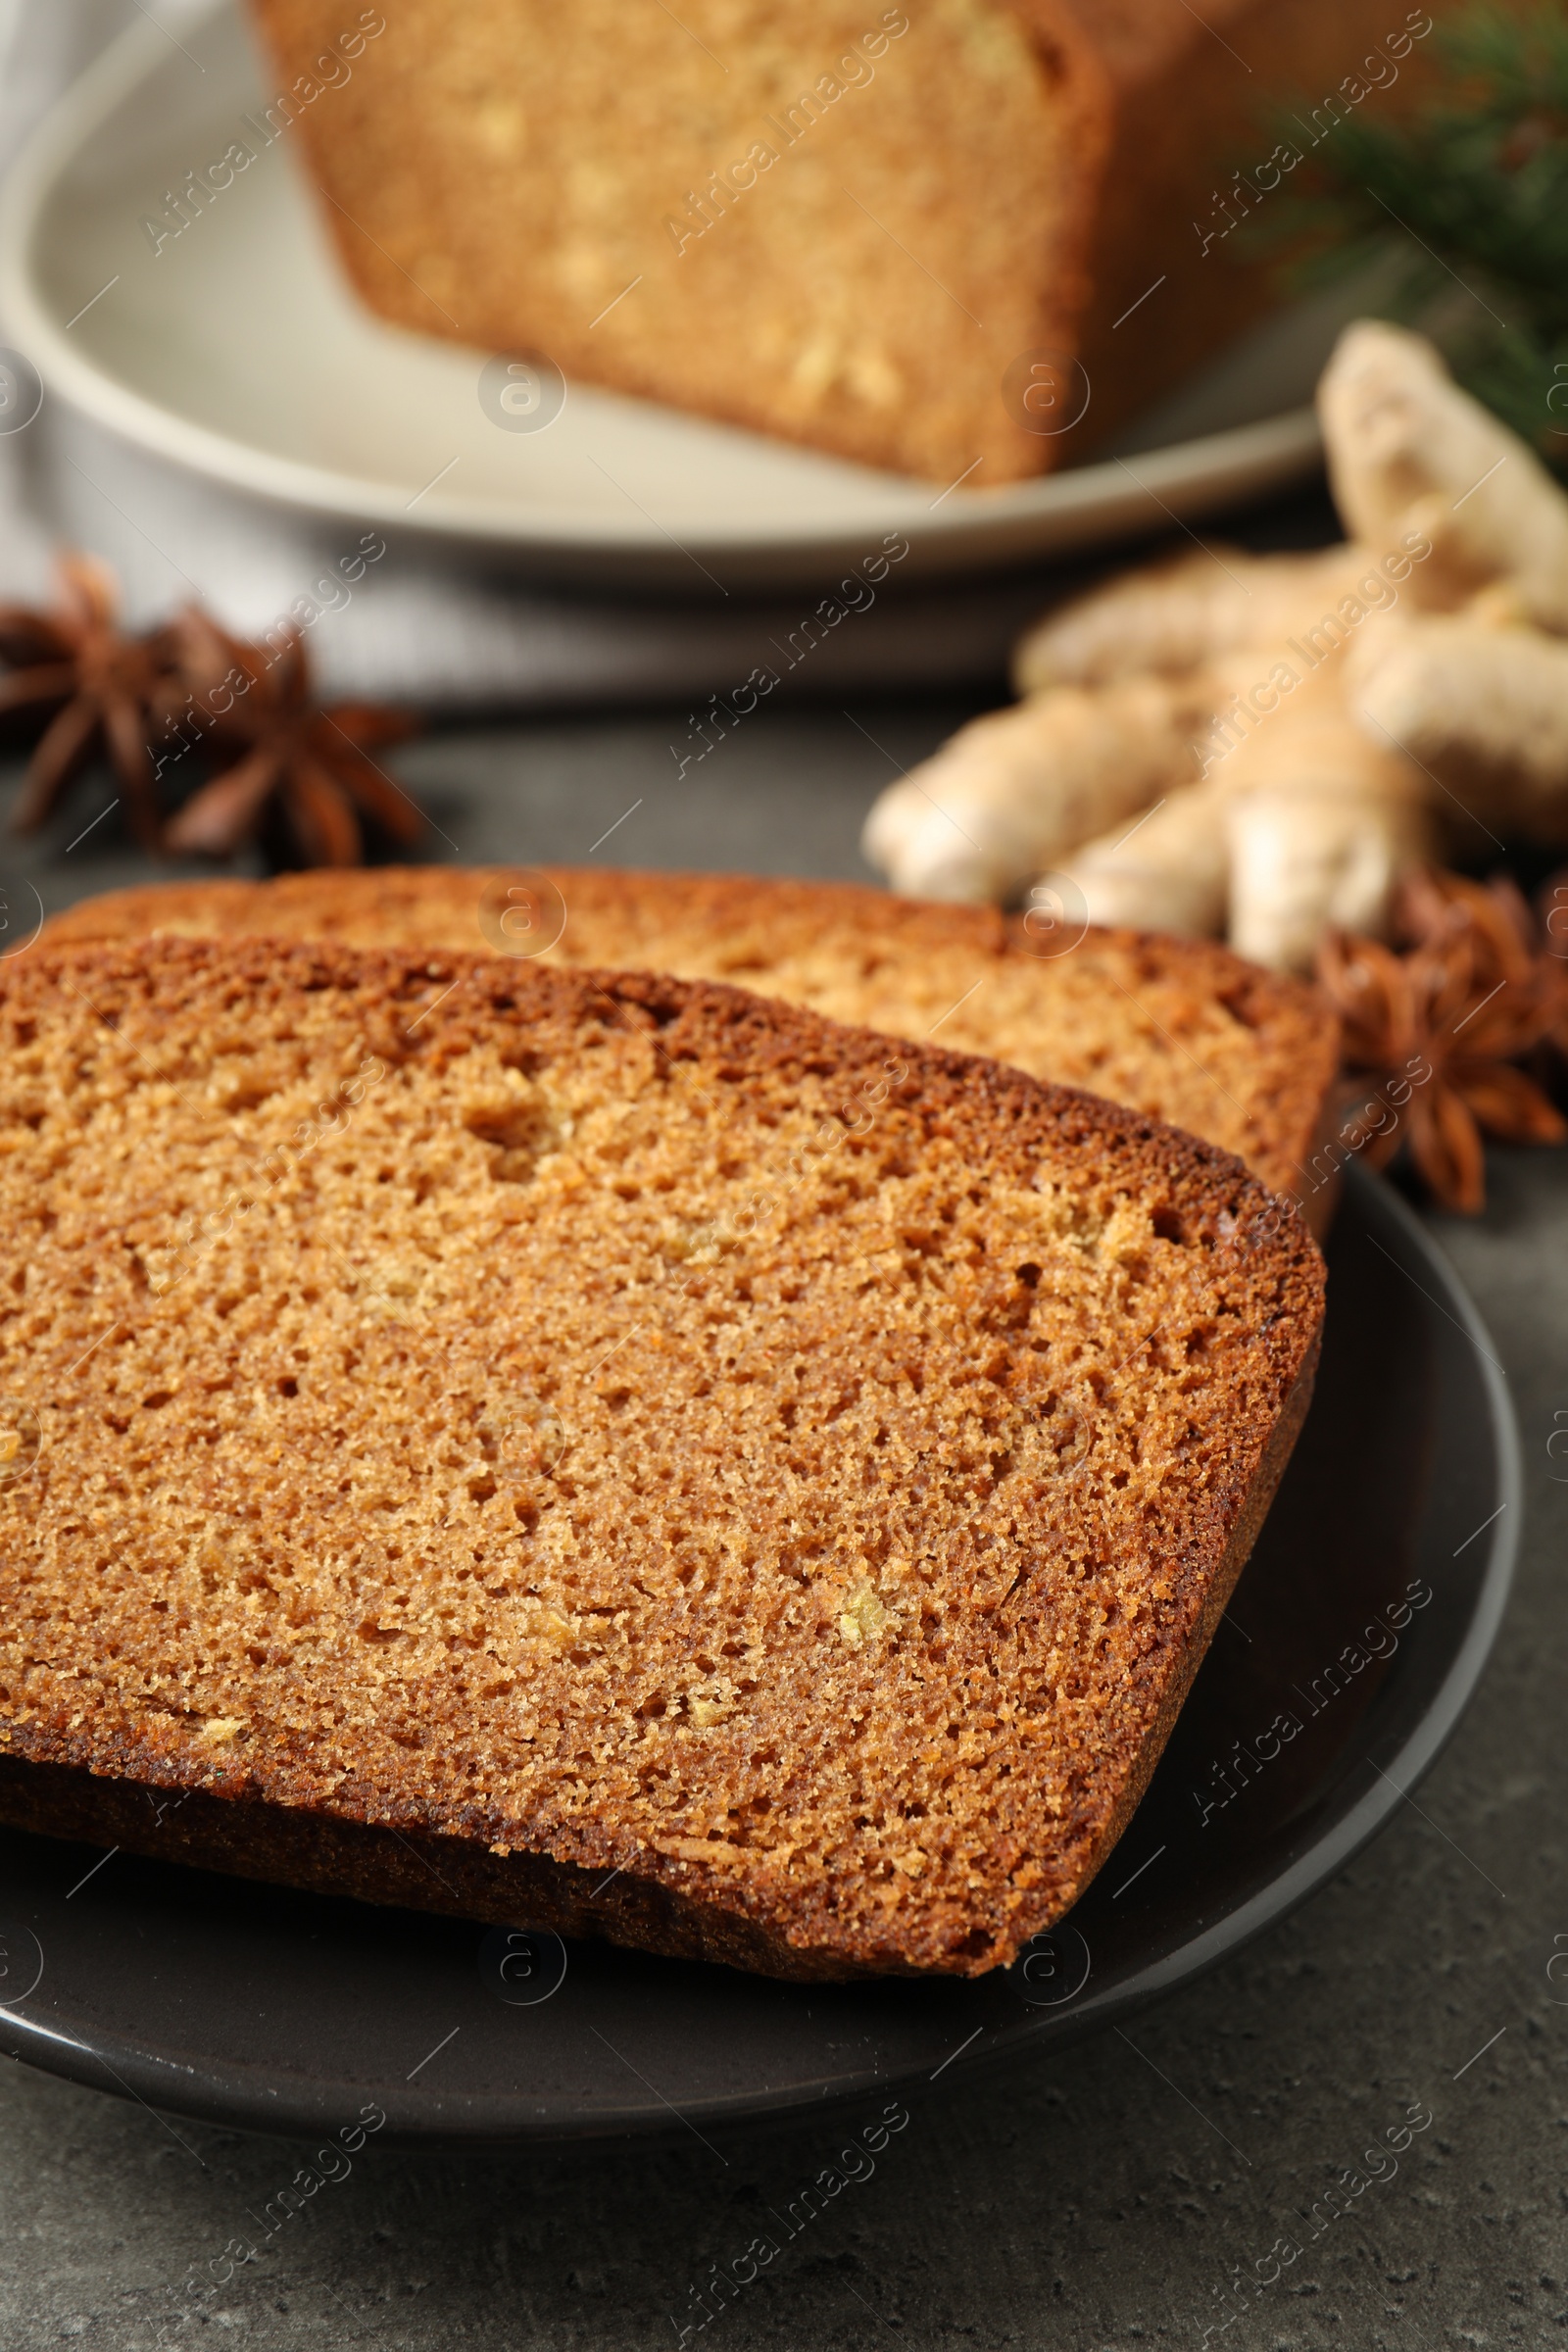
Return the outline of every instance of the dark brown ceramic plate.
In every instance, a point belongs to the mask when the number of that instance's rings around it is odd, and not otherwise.
[[[1312,1411],[1269,1519],[1143,1806],[1075,1914],[1009,1971],[973,1982],[798,1986],[623,1952],[290,1892],[6,1831],[0,1838],[0,2046],[27,2063],[179,2116],[302,2135],[349,2128],[367,2105],[384,2112],[387,2140],[488,2144],[651,2131],[714,2132],[728,2123],[1017,2063],[1114,2020],[1200,1973],[1307,1898],[1388,1821],[1455,1727],[1484,1666],[1506,1597],[1520,1508],[1517,1441],[1499,1368],[1476,1312],[1416,1221],[1389,1188],[1354,1171],[1329,1250],[1332,1283],[1323,1360]]]

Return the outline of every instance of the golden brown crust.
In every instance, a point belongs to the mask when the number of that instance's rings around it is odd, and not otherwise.
[[[1204,1137],[1243,1157],[1273,1190],[1300,1192],[1311,1215],[1330,1196],[1304,1174],[1318,1144],[1340,1054],[1337,1018],[1315,988],[1246,963],[1216,943],[1092,929],[1073,953],[1050,961],[1035,956],[1021,922],[996,910],[913,902],[851,885],[561,867],[541,870],[558,895],[547,927],[565,926],[547,960],[665,969],[687,978],[717,978],[919,1043],[935,1028],[944,1046],[1007,1061],[1037,1077],[1082,1086]],[[156,885],[80,902],[49,924],[52,940],[138,937],[149,932],[333,938],[350,945],[501,949],[511,868],[387,867],[350,873],[300,873],[263,884],[223,881]]]
[[[709,1961],[795,1981],[838,1981],[901,1970],[859,1966],[843,1954],[796,1950],[781,1935],[657,1878],[586,1868],[520,1851],[493,1855],[478,1838],[433,1833],[415,1818],[398,1828],[283,1802],[269,1802],[116,1773],[112,1762],[91,1769],[33,1760],[19,1743],[14,1752],[0,1751],[0,1820],[38,1834],[112,1845],[126,1853],[358,1900],[615,1942],[676,1959]]]
[[[1105,1102],[936,1048],[906,1048],[722,986],[403,951],[166,939],[26,956],[0,983],[0,1209],[18,1302],[0,1325],[0,1381],[27,1472],[0,1485],[0,1813],[24,1823],[390,1899],[560,1927],[792,1976],[980,1971],[1005,1962],[1081,1891],[1149,1772],[1295,1434],[1322,1310],[1323,1266],[1301,1224],[1226,1154]]]

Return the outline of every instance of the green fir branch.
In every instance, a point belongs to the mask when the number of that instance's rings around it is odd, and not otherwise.
[[[1271,131],[1298,159],[1279,191],[1241,230],[1237,242],[1246,252],[1275,256],[1293,291],[1316,289],[1381,263],[1391,289],[1378,304],[1387,316],[1423,322],[1441,340],[1459,379],[1556,467],[1568,473],[1568,11],[1560,0],[1538,0],[1513,11],[1484,0],[1438,29],[1440,86],[1410,117],[1391,122],[1359,107],[1310,146],[1301,140],[1303,107],[1280,110]]]

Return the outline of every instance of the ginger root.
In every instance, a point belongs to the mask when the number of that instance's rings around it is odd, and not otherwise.
[[[1222,785],[1202,781],[1176,789],[1130,825],[1119,826],[1072,851],[1061,870],[1068,884],[1077,888],[1088,921],[1099,924],[1210,937],[1223,926],[1228,889],[1228,859],[1222,816],[1227,793]]]
[[[1500,824],[1548,843],[1568,843],[1568,644],[1526,627],[1495,624],[1473,609],[1459,614],[1382,623],[1351,650],[1346,674],[1350,712],[1366,733],[1402,747],[1452,798],[1455,818],[1467,815],[1480,833]]]
[[[1376,742],[1358,726],[1346,701],[1343,652],[1304,678],[1232,756],[1224,812],[1230,880],[1228,939],[1238,954],[1287,968],[1309,969],[1318,938],[1327,927],[1383,935],[1399,876],[1431,855],[1432,829],[1425,812],[1425,779],[1416,765],[1396,747]]]
[[[1406,331],[1368,319],[1346,329],[1318,389],[1332,483],[1351,539],[1312,555],[1257,557],[1203,549],[1141,568],[1069,601],[1028,631],[1014,658],[1023,703],[972,724],[878,803],[866,824],[865,850],[897,888],[943,898],[1016,899],[1042,871],[1080,890],[1094,921],[1227,935],[1239,952],[1281,968],[1307,969],[1324,928],[1383,931],[1398,878],[1468,825],[1475,840],[1505,821],[1546,840],[1568,840],[1568,502],[1520,440],[1454,384],[1434,349]]]
[[[1365,745],[1372,770],[1350,768],[1333,780],[1319,776],[1278,780],[1229,802],[1226,812],[1231,912],[1227,942],[1240,956],[1295,972],[1310,971],[1318,942],[1327,928],[1384,937],[1401,876],[1431,858],[1431,828],[1419,789],[1399,788],[1396,761],[1382,775],[1383,757]]]
[[[1146,671],[1181,676],[1233,649],[1277,643],[1336,607],[1368,566],[1365,550],[1339,546],[1303,555],[1255,556],[1227,547],[1194,550],[1125,574],[1068,601],[1027,631],[1014,651],[1013,682],[1021,695],[1059,685],[1093,686]]]
[[[1089,920],[1206,935],[1228,928],[1230,946],[1258,961],[1308,968],[1318,936],[1327,925],[1377,933],[1385,927],[1399,875],[1431,854],[1431,829],[1424,808],[1424,778],[1410,760],[1369,739],[1347,710],[1339,657],[1332,657],[1297,684],[1195,783],[1173,793],[1136,823],[1085,844],[1068,857],[1063,871],[1082,894]],[[1280,648],[1276,675],[1292,669]],[[1269,658],[1252,654],[1254,668]]]
[[[1084,837],[1145,808],[1191,755],[1193,735],[1211,697],[1200,683],[1137,678],[1093,694],[1067,687],[969,723],[931,759],[882,795],[865,823],[864,852],[899,891],[929,898],[974,902],[1009,898]]]
[[[1433,830],[1417,774],[1403,761],[1359,739],[1348,724],[1344,733],[1345,762],[1328,770],[1292,769],[1230,800],[1225,813],[1231,887],[1228,942],[1239,955],[1281,968],[1308,972],[1320,938],[1329,928],[1385,937],[1400,879],[1433,855]]]
[[[1418,529],[1432,539],[1434,555],[1413,585],[1417,602],[1449,609],[1489,582],[1506,580],[1517,590],[1523,614],[1546,630],[1568,635],[1568,497],[1517,435],[1454,384],[1435,348],[1420,336],[1379,320],[1361,320],[1345,329],[1320,382],[1318,400],[1335,501],[1348,532],[1371,545],[1390,544],[1403,530]]]

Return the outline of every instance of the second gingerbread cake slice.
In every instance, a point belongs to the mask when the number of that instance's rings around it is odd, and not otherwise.
[[[923,903],[858,886],[716,874],[558,867],[534,871],[425,865],[291,873],[264,881],[214,879],[145,885],[82,900],[49,920],[49,941],[127,939],[159,933],[321,939],[363,947],[544,956],[566,964],[647,969],[742,986],[840,1021],[1007,1062],[1047,1081],[1086,1088],[1235,1152],[1273,1190],[1291,1192],[1319,1235],[1326,1229],[1335,1196],[1333,1152],[1321,1152],[1340,1057],[1339,1023],[1322,993],[1298,980],[1251,966],[1213,941],[1089,927],[1078,941],[1032,937],[1028,918],[988,907]]]
[[[0,1216],[13,1304],[0,1329],[9,1439],[0,1505],[0,1817],[258,1876],[806,1976],[995,1968],[1070,1906],[1128,1820],[1252,1540],[1306,1406],[1323,1300],[1322,1261],[1298,1220],[1227,1154],[1145,1118],[982,1060],[905,1046],[717,986],[434,956],[169,939],[18,959],[0,986]]]

